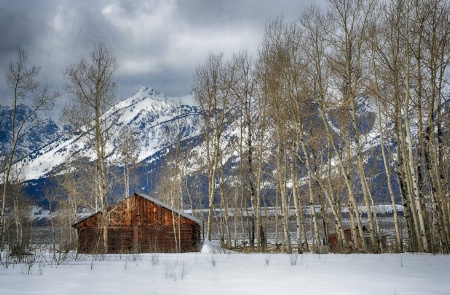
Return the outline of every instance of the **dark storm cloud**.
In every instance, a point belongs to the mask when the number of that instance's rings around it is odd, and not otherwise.
[[[32,45],[34,39],[34,35],[29,29],[30,24],[31,25],[41,29],[46,28],[40,20],[31,14],[27,12],[20,12],[12,13],[4,9],[0,9],[0,29],[1,35],[0,50],[0,54],[4,54],[9,52],[15,50],[19,44],[24,44],[24,46],[28,46]]]
[[[192,77],[196,67],[204,62],[210,52],[223,52],[226,58],[243,49],[255,52],[262,39],[266,22],[282,14],[286,20],[293,20],[300,16],[304,8],[319,1],[306,1],[232,0],[222,1],[200,0],[99,0],[95,1],[81,0],[76,1],[66,0],[3,0],[0,4],[0,80],[0,100],[4,102],[8,90],[4,84],[4,74],[8,64],[14,60],[17,47],[21,47],[28,52],[30,62],[42,67],[42,72],[55,87],[62,90],[64,85],[63,72],[67,65],[78,62],[82,57],[87,57],[95,42],[101,41],[109,44],[118,58],[119,68],[117,75],[119,100],[132,95],[142,86],[150,86],[170,96],[183,96],[191,91]]]
[[[30,11],[23,10],[17,11],[9,11],[0,7],[0,62],[3,69],[15,58],[15,55],[19,47],[32,49],[40,47],[40,38],[47,35],[51,30],[45,20],[37,14]],[[2,75],[2,80],[4,80],[4,75]]]
[[[25,10],[11,11],[0,6],[0,102],[6,102],[6,97],[8,94],[8,90],[6,86],[5,75],[10,63],[15,60],[18,47],[27,48],[35,48],[38,46],[39,42],[38,36],[46,35],[49,29],[44,20],[38,15],[30,11]]]

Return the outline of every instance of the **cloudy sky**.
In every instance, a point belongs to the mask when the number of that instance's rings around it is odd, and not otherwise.
[[[131,96],[142,86],[150,86],[169,96],[183,96],[191,91],[192,79],[195,68],[204,62],[209,53],[223,53],[226,58],[241,50],[255,52],[262,40],[266,22],[281,15],[287,20],[297,19],[305,9],[313,3],[324,6],[324,0],[146,0],[0,0],[0,103],[6,103],[11,94],[5,83],[5,72],[8,66],[17,57],[17,48],[20,47],[29,53],[29,62],[42,67],[41,72],[56,89],[63,90],[64,85],[63,72],[67,65],[78,62],[82,57],[87,57],[96,42],[100,41],[108,43],[117,57],[119,66],[116,76],[118,84],[118,100]]]

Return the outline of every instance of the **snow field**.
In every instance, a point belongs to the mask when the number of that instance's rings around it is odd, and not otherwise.
[[[215,253],[204,248],[202,253],[170,254],[153,253],[141,254],[93,256],[89,255],[80,255],[77,260],[71,259],[60,265],[52,264],[50,258],[43,259],[44,263],[37,263],[30,267],[24,264],[11,264],[6,268],[0,268],[0,294],[5,295],[28,294],[74,294],[78,295],[91,294],[212,294],[339,294],[347,295],[360,294],[406,295],[423,294],[450,294],[450,256],[423,254],[330,254],[323,255],[313,254],[259,254]]]

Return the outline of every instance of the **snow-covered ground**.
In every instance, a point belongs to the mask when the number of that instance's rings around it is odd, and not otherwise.
[[[94,261],[90,255],[80,255],[77,260],[71,259],[60,265],[56,265],[50,258],[40,257],[28,264],[11,264],[6,268],[0,267],[0,294],[8,295],[41,294],[51,295],[56,294],[106,294],[110,295],[119,294],[196,294],[224,294],[228,295],[235,294],[342,294],[411,295],[450,294],[450,256],[423,254],[299,254],[260,254],[216,253],[206,246],[201,253],[171,254],[150,254],[108,255]]]

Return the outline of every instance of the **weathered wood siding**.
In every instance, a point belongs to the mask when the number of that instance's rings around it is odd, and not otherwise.
[[[109,208],[108,249],[108,253],[156,252],[173,252],[177,251],[176,240],[179,241],[180,251],[185,252],[198,251],[198,245],[200,241],[200,225],[196,222],[174,212],[139,195],[135,194]],[[76,224],[78,232],[78,251],[81,253],[90,253],[98,251],[102,244],[102,213],[98,213]]]

